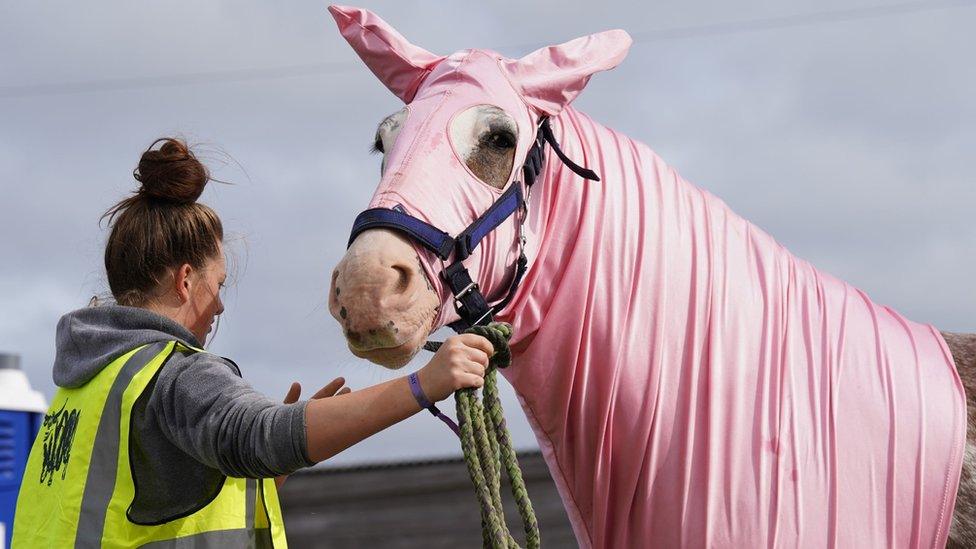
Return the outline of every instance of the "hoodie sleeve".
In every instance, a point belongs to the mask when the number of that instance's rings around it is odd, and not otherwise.
[[[160,372],[147,407],[148,412],[156,414],[161,430],[172,443],[199,461],[220,471],[227,476],[242,478],[266,478],[288,473],[314,464],[307,456],[305,428],[305,401],[287,405],[273,402],[256,391],[240,376],[235,365],[215,355],[201,352],[189,355],[174,354]]]

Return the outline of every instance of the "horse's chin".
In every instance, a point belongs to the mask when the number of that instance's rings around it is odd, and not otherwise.
[[[350,351],[356,356],[388,369],[395,370],[399,369],[408,364],[412,359],[421,349],[423,345],[414,345],[412,342],[395,347],[374,349],[367,351],[360,351],[351,345],[349,345]]]
[[[388,369],[397,370],[408,364],[421,350],[428,335],[422,330],[418,330],[400,344],[394,346],[375,348],[367,350],[361,350],[347,340],[348,349],[356,356]]]

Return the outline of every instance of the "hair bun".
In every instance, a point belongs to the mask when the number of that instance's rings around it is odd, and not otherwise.
[[[183,141],[175,138],[159,138],[143,154],[133,175],[142,184],[138,194],[148,198],[182,204],[193,204],[202,193],[210,177],[207,169],[195,156]]]

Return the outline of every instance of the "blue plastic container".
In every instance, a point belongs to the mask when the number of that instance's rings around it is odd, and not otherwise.
[[[0,527],[5,535],[0,540],[0,549],[10,546],[16,501],[30,449],[37,434],[47,408],[44,398],[40,393],[32,390],[26,377],[20,369],[19,356],[0,353]]]

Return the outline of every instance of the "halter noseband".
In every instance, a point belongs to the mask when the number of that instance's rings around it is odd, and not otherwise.
[[[523,196],[522,183],[516,180],[481,216],[455,237],[409,214],[401,207],[367,209],[355,219],[347,247],[364,231],[376,228],[392,229],[406,234],[436,255],[444,263],[453,256],[453,263],[443,268],[440,275],[450,288],[459,320],[449,326],[459,333],[473,326],[487,324],[492,321],[494,313],[503,309],[511,301],[527,269],[528,261],[524,253],[524,238],[522,230],[527,214],[527,196]],[[495,304],[489,305],[478,284],[472,280],[463,263],[486,236],[518,211],[522,214],[518,222],[519,253],[515,273],[506,296]],[[542,170],[544,158],[543,148],[547,142],[562,162],[575,173],[588,180],[601,181],[596,173],[572,162],[562,151],[552,132],[548,118],[541,119],[535,141],[527,154],[522,170],[526,193],[530,191]]]

